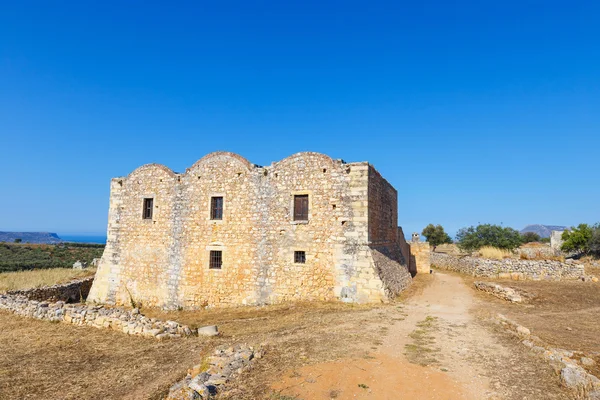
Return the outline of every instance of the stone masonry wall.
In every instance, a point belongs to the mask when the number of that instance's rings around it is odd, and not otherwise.
[[[408,261],[402,253],[398,236],[397,222],[398,218],[397,195],[396,189],[385,180],[373,167],[369,165],[368,204],[368,218],[370,250],[376,273],[384,283],[388,296],[396,296],[413,281],[409,271]]]
[[[16,296],[22,296],[30,300],[41,301],[53,301],[74,302],[78,302],[86,299],[90,290],[94,277],[90,277],[68,282],[68,283],[29,289],[11,291],[7,292],[7,295]]]
[[[318,153],[299,153],[267,167],[255,166],[237,154],[218,152],[205,156],[182,174],[174,173],[164,166],[151,164],[138,168],[127,177],[112,179],[107,244],[89,297],[92,301],[122,304],[133,300],[149,306],[197,308],[201,307],[275,303],[294,300],[331,300],[336,298],[354,302],[382,302],[407,284],[400,254],[394,250],[395,229],[381,228],[383,222],[396,225],[397,214],[396,191],[367,163],[346,163]],[[309,194],[309,221],[293,221],[293,198],[302,194]],[[223,220],[210,220],[210,199],[214,196],[224,197]],[[222,250],[223,264],[222,269],[208,269],[210,250]],[[154,198],[154,210],[152,220],[142,219],[143,198]],[[387,262],[376,265],[371,247],[380,249]],[[294,251],[305,251],[306,264],[294,264]],[[370,200],[379,210],[370,214]],[[381,178],[377,185],[370,181],[371,177]],[[370,235],[380,241],[371,246]],[[383,269],[390,278],[382,280]]]
[[[429,243],[425,242],[410,242],[409,245],[411,254],[414,258],[417,273],[425,274],[429,274],[431,265],[431,247]]]
[[[542,260],[525,260],[515,259],[493,260],[467,256],[468,257],[462,257],[439,253],[431,253],[431,262],[435,267],[467,274],[478,277],[508,278],[518,280],[537,280],[546,279],[550,280],[573,279],[577,279],[584,275],[584,268],[583,264],[573,263],[562,263],[558,261]]]
[[[188,326],[180,324],[174,321],[163,321],[146,317],[140,313],[138,309],[128,310],[121,308],[109,308],[102,305],[84,304],[67,304],[63,301],[54,302],[31,300],[22,295],[0,294],[0,310],[5,310],[21,316],[53,322],[62,322],[82,326],[88,326],[105,329],[110,329],[133,335],[152,337],[159,339],[174,338],[196,334]]]

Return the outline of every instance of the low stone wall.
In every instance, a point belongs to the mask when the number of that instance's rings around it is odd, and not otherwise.
[[[468,256],[462,257],[439,253],[431,253],[431,264],[438,268],[467,274],[478,277],[482,277],[501,278],[519,280],[537,280],[546,279],[550,280],[573,279],[578,279],[585,275],[584,265],[576,262],[567,262],[563,263],[558,261],[542,260],[526,260],[514,259],[494,260]]]
[[[521,303],[523,300],[520,294],[512,288],[508,288],[497,284],[485,282],[475,282],[474,285],[477,289],[488,293],[498,298],[512,302]]]
[[[89,277],[72,281],[68,283],[24,290],[19,290],[7,292],[7,294],[15,296],[23,296],[30,300],[43,301],[53,301],[74,302],[78,302],[86,299],[92,285],[94,279],[94,275]]]
[[[536,260],[555,257],[560,255],[561,253],[556,251],[548,245],[541,246],[537,245],[526,244],[517,249],[516,250],[516,254],[520,256],[523,259],[531,259]]]
[[[54,322],[63,322],[78,325],[83,325],[116,330],[127,334],[151,337],[162,339],[194,335],[189,327],[173,321],[162,321],[146,317],[136,309],[130,311],[120,308],[106,308],[101,305],[68,304],[63,301],[53,302],[30,300],[24,296],[5,294],[0,296],[0,310],[6,310],[22,316]]]

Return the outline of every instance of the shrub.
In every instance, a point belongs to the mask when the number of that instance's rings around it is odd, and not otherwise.
[[[563,232],[562,237],[564,242],[561,248],[562,251],[569,252],[574,252],[583,255],[591,255],[596,257],[600,257],[600,223],[590,226],[587,224],[579,224],[576,228],[574,227],[567,231]]]
[[[469,227],[460,229],[456,237],[458,246],[464,250],[470,251],[479,249],[484,246],[489,246],[503,249],[512,250],[518,247],[522,244],[522,238],[519,232],[514,229],[497,225],[486,224],[482,224],[475,227]]]
[[[513,254],[511,251],[490,246],[482,246],[478,251],[480,256],[484,258],[492,259],[501,260],[505,258],[511,258]]]
[[[426,237],[428,243],[435,248],[437,246],[443,244],[448,244],[452,243],[451,237],[445,232],[443,226],[439,225],[434,226],[433,224],[428,224],[423,230],[421,234]]]
[[[569,230],[565,230],[562,235],[562,240],[564,241],[560,249],[565,252],[574,252],[582,254],[588,254],[590,250],[590,244],[593,234],[593,228],[586,224],[579,224],[577,228],[573,227]]]
[[[522,234],[522,242],[525,243],[538,242],[541,240],[540,235],[534,232],[524,232],[526,233]]]

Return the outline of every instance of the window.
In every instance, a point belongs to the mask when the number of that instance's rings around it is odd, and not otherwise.
[[[298,263],[303,264],[306,262],[306,256],[305,251],[295,251],[294,254],[294,263]]]
[[[153,213],[153,198],[144,198],[143,203],[143,219],[152,219]]]
[[[294,221],[308,221],[309,205],[309,195],[294,195]]]
[[[222,251],[218,251],[212,250],[210,252],[209,269],[221,269],[222,265]]]
[[[223,218],[223,197],[212,197],[211,200],[211,220],[222,220]]]

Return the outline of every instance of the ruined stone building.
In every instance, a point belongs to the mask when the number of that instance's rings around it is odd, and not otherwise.
[[[266,167],[256,166],[237,154],[217,152],[203,157],[183,173],[175,173],[163,165],[149,164],[138,168],[126,177],[112,179],[110,200],[107,243],[88,300],[112,304],[128,304],[132,300],[150,306],[169,308],[265,304],[299,300],[340,300],[350,302],[380,302],[396,295],[411,283],[411,277],[400,248],[397,225],[397,191],[367,162],[346,163],[318,153],[299,153]]]

